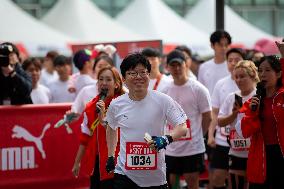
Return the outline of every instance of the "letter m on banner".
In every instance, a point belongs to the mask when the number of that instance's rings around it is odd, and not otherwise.
[[[34,148],[30,146],[26,147],[16,147],[4,148],[0,149],[1,165],[0,170],[4,171],[11,170],[30,169],[36,168],[35,167],[35,161]]]

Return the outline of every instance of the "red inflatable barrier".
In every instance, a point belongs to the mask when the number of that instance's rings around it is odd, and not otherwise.
[[[52,104],[44,106],[33,105],[15,106],[0,106],[0,188],[10,189],[27,188],[31,189],[35,188],[48,189],[77,189],[88,188],[89,182],[89,178],[85,171],[83,166],[78,179],[74,178],[71,171],[79,144],[79,135],[81,119],[71,124],[72,133],[68,133],[65,126],[54,128],[54,124],[59,120],[63,118],[64,113],[70,108],[71,104]]]

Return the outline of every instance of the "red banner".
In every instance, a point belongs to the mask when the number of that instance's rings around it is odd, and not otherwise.
[[[79,144],[79,135],[81,119],[71,124],[72,133],[68,133],[65,126],[54,128],[54,124],[59,120],[63,118],[64,113],[70,108],[71,104],[52,104],[44,106],[33,105],[15,106],[0,106],[0,116],[1,120],[0,127],[0,188],[6,189],[23,188],[29,188],[54,189],[58,188],[63,189],[72,189],[87,188],[89,183],[89,176],[84,172],[84,168],[80,171],[80,175],[77,179],[73,176],[71,171]]]

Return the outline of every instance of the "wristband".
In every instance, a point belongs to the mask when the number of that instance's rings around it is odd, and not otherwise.
[[[173,142],[173,139],[171,135],[165,135],[167,139],[167,143],[169,144]]]

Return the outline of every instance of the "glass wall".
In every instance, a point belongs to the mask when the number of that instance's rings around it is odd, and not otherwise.
[[[284,0],[227,0],[227,4],[233,9],[241,16],[249,22],[266,32],[276,36],[284,36],[284,27],[283,29],[284,23],[283,17],[284,5]]]

